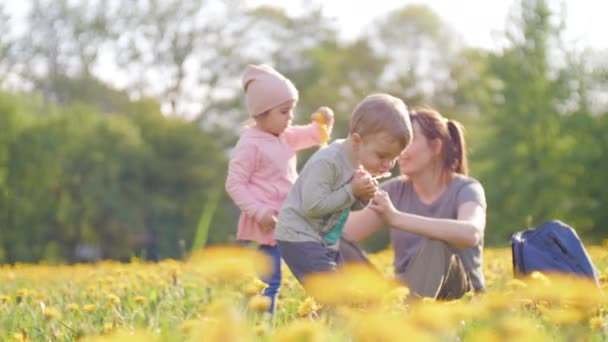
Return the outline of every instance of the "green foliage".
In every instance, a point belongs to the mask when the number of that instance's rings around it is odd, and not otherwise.
[[[77,104],[68,107],[52,108],[48,114],[23,128],[8,141],[3,139],[4,160],[10,160],[7,166],[3,162],[2,200],[8,210],[2,236],[2,244],[5,261],[36,261],[41,259],[75,261],[82,257],[75,253],[84,246],[99,248],[101,258],[129,259],[136,250],[147,249],[148,257],[178,257],[182,255],[179,239],[187,246],[193,239],[198,216],[208,190],[222,178],[225,161],[223,150],[194,124],[178,119],[166,118],[158,111],[138,111],[136,106],[131,107],[132,114],[118,115],[100,115],[89,107]],[[25,115],[9,108],[4,118],[24,119]]]
[[[510,37],[512,46],[497,54],[490,56],[490,72],[499,82],[491,102],[485,105],[482,112],[487,126],[486,143],[478,156],[487,163],[481,178],[486,187],[488,199],[488,231],[497,233],[486,235],[489,242],[505,241],[509,233],[555,218],[568,222],[582,232],[592,228],[592,218],[581,214],[589,204],[584,198],[577,198],[580,192],[576,181],[585,176],[583,167],[572,161],[577,152],[577,136],[565,123],[573,112],[563,105],[573,100],[571,84],[575,79],[567,72],[570,68],[558,65],[551,58],[552,54],[567,53],[553,48],[561,41],[560,31],[552,23],[553,17],[546,3],[541,0],[521,2],[520,20]]]

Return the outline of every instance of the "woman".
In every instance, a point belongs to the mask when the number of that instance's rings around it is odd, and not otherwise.
[[[472,289],[479,291],[484,289],[485,283],[482,267],[482,254],[486,206],[484,189],[478,181],[468,176],[466,149],[462,126],[456,121],[448,120],[435,110],[428,108],[420,108],[411,113],[414,139],[398,159],[402,176],[383,183],[371,206],[361,211],[351,213],[345,228],[345,240],[341,244],[341,251],[346,261],[365,261],[365,256],[357,246],[348,240],[359,241],[386,225],[391,228],[390,237],[395,256],[394,265],[396,277],[410,288],[412,295],[442,299],[459,298]]]

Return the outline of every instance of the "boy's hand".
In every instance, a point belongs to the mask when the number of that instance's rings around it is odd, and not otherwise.
[[[375,195],[378,190],[378,182],[366,171],[362,169],[357,169],[351,182],[352,189],[353,195],[363,202],[366,203],[370,201]]]
[[[277,216],[272,213],[267,213],[267,214],[263,216],[261,220],[258,222],[263,233],[267,234],[273,230],[274,230],[276,225],[278,221]]]

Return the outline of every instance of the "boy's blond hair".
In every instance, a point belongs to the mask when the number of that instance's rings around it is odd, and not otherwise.
[[[357,133],[363,138],[370,135],[380,133],[387,133],[390,137],[394,139],[404,148],[408,146],[412,137],[412,132],[411,123],[407,107],[401,99],[387,94],[379,93],[368,96],[356,106],[352,114],[349,134]]]

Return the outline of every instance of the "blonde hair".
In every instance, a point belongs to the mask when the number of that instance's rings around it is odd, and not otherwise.
[[[420,127],[423,135],[429,140],[438,139],[442,141],[442,147],[441,156],[444,170],[454,172],[468,176],[468,164],[464,134],[464,127],[457,121],[447,119],[434,109],[426,107],[420,107],[414,109],[410,114],[412,122],[416,122]]]
[[[379,133],[385,133],[397,141],[403,149],[408,146],[412,137],[412,129],[407,107],[401,99],[387,94],[370,94],[354,108],[352,115],[349,134],[358,133],[363,139],[367,136]]]

